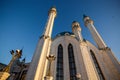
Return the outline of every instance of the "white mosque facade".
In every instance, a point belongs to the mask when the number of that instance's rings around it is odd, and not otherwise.
[[[11,78],[7,80],[120,80],[120,64],[119,62],[114,55],[114,54],[110,48],[108,47],[107,46],[103,40],[100,35],[95,28],[93,21],[90,17],[84,15],[84,18],[83,16],[85,26],[89,29],[92,36],[97,46],[94,45],[87,40],[86,40],[82,37],[80,24],[76,21],[73,21],[71,29],[72,29],[72,32],[62,32],[58,34],[57,34],[55,38],[51,38],[52,31],[55,17],[56,17],[57,13],[56,8],[52,8],[49,10],[49,14],[47,23],[45,27],[45,30],[43,34],[40,38],[37,45],[35,52],[32,58],[32,60],[29,64],[25,64],[26,66],[22,71],[24,72],[23,76],[21,72],[21,77],[15,79]]]

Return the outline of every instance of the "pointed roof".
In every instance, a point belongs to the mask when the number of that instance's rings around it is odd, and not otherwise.
[[[87,15],[83,14],[83,19],[89,16],[87,16]]]

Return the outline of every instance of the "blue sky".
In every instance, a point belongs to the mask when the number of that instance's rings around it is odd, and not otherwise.
[[[70,0],[0,0],[0,62],[7,64],[8,64],[11,58],[11,54],[8,52],[13,49],[14,50],[23,48],[23,55],[21,59],[25,57],[27,62],[31,62],[32,56],[34,52],[39,38],[42,34],[43,33],[48,16],[48,11],[52,6],[56,6],[57,12],[57,16],[54,24],[52,36],[54,37],[56,34],[65,31],[72,31],[71,26],[71,25],[74,20],[79,22],[81,26],[82,30],[82,34],[84,38],[95,44],[89,30],[84,25],[83,18],[83,14],[90,16],[92,20],[93,18],[94,24],[95,26],[98,31],[107,45],[107,46],[111,48],[115,55],[119,60],[120,61],[120,13],[120,1],[118,0]]]

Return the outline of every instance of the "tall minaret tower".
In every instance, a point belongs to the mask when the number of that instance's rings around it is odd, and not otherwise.
[[[42,80],[44,76],[45,75],[43,75],[45,71],[47,66],[45,65],[47,65],[46,62],[47,59],[46,58],[47,54],[48,56],[50,52],[51,40],[51,36],[54,20],[55,18],[57,13],[56,8],[55,9],[54,7],[50,9],[49,14],[48,20],[46,26],[45,30],[42,37],[40,38],[37,46],[33,57],[28,71],[27,73],[26,80]]]
[[[88,27],[97,45],[99,49],[103,49],[107,47],[103,40],[95,28],[93,24],[93,20],[92,20],[87,16],[84,15],[83,17],[85,24],[86,27]]]
[[[72,30],[76,37],[79,41],[83,41],[83,39],[81,33],[81,29],[80,25],[77,21],[73,21],[72,26]]]
[[[83,61],[85,65],[86,72],[89,80],[98,80],[98,78],[94,69],[94,67],[92,63],[91,59],[87,45],[85,41],[83,41],[83,38],[81,32],[81,28],[79,23],[75,21],[73,21],[72,26],[72,30],[78,40],[79,40],[80,44],[81,56],[82,54]],[[78,58],[78,60],[79,60],[79,59]],[[92,72],[92,73],[91,74],[91,72]]]

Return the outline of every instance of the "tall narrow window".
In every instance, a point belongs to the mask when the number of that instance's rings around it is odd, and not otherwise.
[[[56,76],[56,80],[64,80],[64,74],[63,70],[64,72],[63,68],[64,70],[63,65],[63,48],[61,44],[58,46],[58,51],[57,60],[57,64],[56,73],[57,71]]]
[[[74,56],[73,48],[72,44],[69,44],[68,47],[68,53],[69,65],[70,78],[70,80],[77,80],[76,75],[76,68]]]
[[[104,76],[103,75],[99,65],[95,56],[93,51],[91,49],[90,51],[91,55],[95,66],[99,76],[100,80],[105,80]]]

